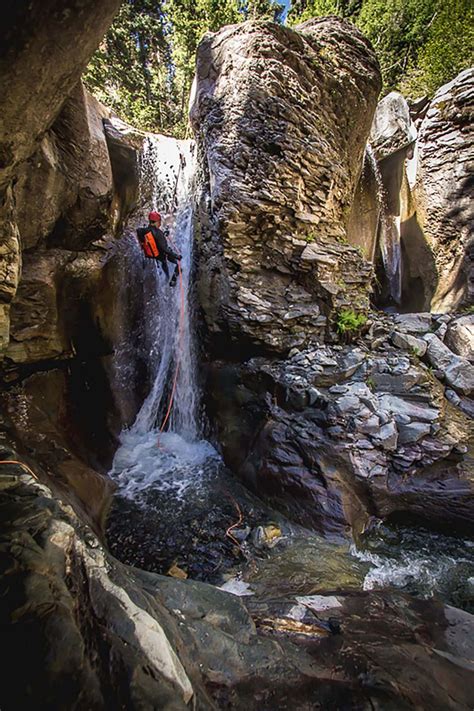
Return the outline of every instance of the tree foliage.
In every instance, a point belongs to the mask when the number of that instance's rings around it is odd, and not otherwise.
[[[196,49],[204,34],[226,25],[253,19],[281,21],[284,6],[273,0],[125,0],[117,17],[91,61],[84,77],[86,85],[101,101],[112,108],[121,117],[139,128],[184,136],[187,125],[187,103],[194,73]],[[373,43],[381,64],[385,91],[397,88],[412,97],[423,94],[432,94],[442,84],[450,80],[462,69],[474,63],[474,6],[471,0],[293,0],[288,20],[290,24],[296,24],[312,17],[336,14],[356,24]]]
[[[472,0],[294,0],[288,19],[292,25],[312,17],[333,14],[345,17],[358,26],[371,41],[377,53],[381,65],[385,91],[400,89],[412,97],[423,94],[432,94],[439,86],[453,78],[462,69],[472,65],[474,61],[474,14]]]
[[[270,19],[278,22],[284,7],[273,0],[126,0],[100,47],[94,55],[83,78],[86,85],[98,99],[111,108],[123,119],[142,129],[184,136],[187,128],[187,102],[194,74],[196,49],[204,34],[209,31],[216,31],[225,25],[238,23],[248,19]]]

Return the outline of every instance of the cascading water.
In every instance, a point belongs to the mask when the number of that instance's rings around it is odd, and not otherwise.
[[[168,228],[170,247],[182,255],[180,275],[176,286],[172,288],[159,262],[144,259],[136,242],[130,247],[132,264],[138,260],[144,268],[145,276],[142,282],[133,284],[134,289],[143,288],[143,302],[145,310],[141,335],[141,346],[150,378],[149,392],[132,426],[121,433],[121,445],[116,453],[111,474],[118,484],[121,495],[140,499],[145,496],[150,486],[172,489],[180,493],[199,478],[199,468],[206,460],[217,456],[211,445],[199,439],[197,415],[199,399],[196,372],[196,358],[193,335],[193,312],[190,295],[190,275],[192,267],[193,233],[192,183],[194,164],[192,142],[158,136],[147,136],[141,156],[141,202],[145,216],[150,209],[158,209],[162,215],[162,229]],[[171,273],[175,266],[170,263]]]
[[[400,305],[401,299],[401,248],[400,225],[400,217],[388,213],[384,186],[378,163],[372,147],[369,142],[366,147],[365,158],[371,168],[375,177],[377,188],[377,200],[379,212],[379,227],[380,243],[383,263],[389,286],[390,295],[395,302]]]

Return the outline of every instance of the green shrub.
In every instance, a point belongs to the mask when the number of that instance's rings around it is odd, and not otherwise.
[[[337,313],[336,328],[340,336],[345,337],[352,335],[360,331],[367,321],[367,316],[362,313],[358,313],[351,309],[342,309]]]

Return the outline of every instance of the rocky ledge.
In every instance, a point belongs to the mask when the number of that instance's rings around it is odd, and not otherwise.
[[[266,500],[297,521],[326,534],[347,534],[351,528],[356,535],[374,518],[407,517],[438,527],[455,527],[466,532],[474,519],[474,488],[472,460],[474,367],[466,358],[451,351],[444,341],[462,343],[459,333],[473,317],[454,318],[446,315],[416,314],[394,317],[375,317],[367,327],[367,334],[352,346],[327,346],[291,351],[287,360],[252,359],[242,364],[214,363],[209,369],[209,387],[213,414],[226,463]]]

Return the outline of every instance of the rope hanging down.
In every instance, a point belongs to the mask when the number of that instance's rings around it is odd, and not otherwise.
[[[184,288],[180,261],[178,261],[178,268],[180,288],[180,316],[178,342],[178,352],[182,351],[182,341],[184,333],[185,299],[184,301]],[[159,433],[161,435],[169,419],[174,401],[176,390],[180,366],[180,360],[177,358],[171,393],[167,411],[160,428]],[[176,248],[172,240],[170,240],[174,248]],[[158,447],[159,445],[159,438],[158,440]]]
[[[178,260],[177,269],[178,267],[180,294],[180,315],[178,341],[178,353],[182,351],[182,344],[184,332],[185,300],[183,280],[180,260]],[[172,409],[177,386],[180,366],[179,356],[177,359],[170,398],[167,410],[159,431],[159,435],[157,443],[159,447],[159,438],[165,428],[170,416]],[[180,153],[180,162],[178,170],[172,203],[176,200],[179,178],[183,165],[183,157]],[[174,250],[178,253],[178,250],[171,236],[169,235],[170,241]]]

